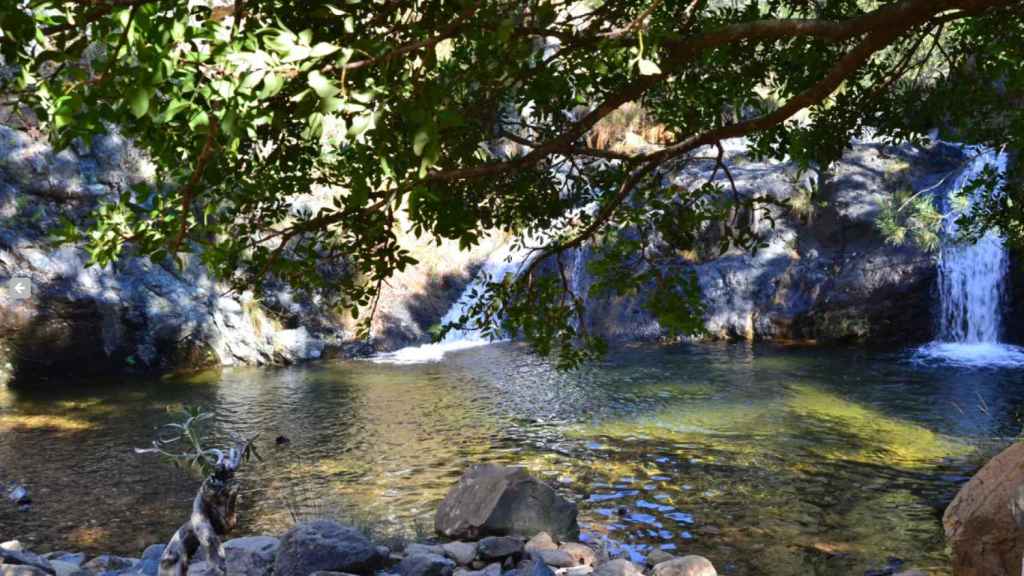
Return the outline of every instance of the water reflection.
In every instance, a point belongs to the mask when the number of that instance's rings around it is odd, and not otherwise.
[[[939,574],[947,570],[939,516],[960,483],[983,457],[1018,433],[1017,416],[1024,394],[1015,371],[976,372],[915,365],[902,355],[743,345],[628,349],[576,372],[564,373],[508,344],[450,353],[443,363],[393,366],[363,362],[343,362],[279,370],[237,370],[182,382],[100,382],[74,388],[0,391],[0,478],[25,482],[36,497],[32,511],[21,513],[0,504],[0,536],[39,542],[36,548],[80,548],[137,554],[143,545],[164,539],[183,520],[195,483],[164,465],[132,454],[131,447],[145,445],[171,405],[195,404],[215,410],[219,433],[262,434],[265,462],[244,470],[243,531],[281,532],[296,514],[368,514],[399,529],[426,523],[448,487],[471,462],[490,461],[525,465],[580,503],[582,524],[591,537],[639,555],[651,546],[708,555],[730,574],[858,574],[896,557]],[[278,434],[292,439],[286,448],[273,445]]]

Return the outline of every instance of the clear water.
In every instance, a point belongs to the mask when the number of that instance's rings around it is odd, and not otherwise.
[[[969,149],[968,153],[975,156],[949,188],[949,202],[955,207],[947,212],[943,225],[943,245],[941,249],[938,268],[940,303],[938,341],[922,348],[919,353],[920,358],[927,361],[943,361],[962,366],[1024,366],[1024,349],[999,342],[1001,330],[1001,311],[1009,257],[1003,238],[995,231],[990,231],[973,243],[958,242],[959,231],[956,221],[962,212],[957,206],[957,196],[988,168],[1004,174],[1007,162],[1006,154],[993,150]],[[989,192],[980,188],[964,201],[969,207],[978,194]],[[998,195],[999,189],[991,192]]]
[[[581,523],[591,537],[630,545],[638,554],[651,545],[709,556],[725,575],[862,574],[894,557],[935,574],[949,574],[941,525],[941,511],[973,470],[1020,431],[1017,416],[1024,403],[1020,371],[921,366],[909,354],[740,345],[631,348],[574,373],[563,373],[511,343],[450,352],[441,363],[407,365],[341,362],[275,370],[235,370],[190,381],[115,382],[0,392],[0,478],[25,483],[36,501],[30,512],[20,512],[0,501],[0,538],[18,537],[37,550],[69,549],[139,554],[145,545],[166,539],[185,518],[196,482],[158,461],[131,451],[148,443],[155,426],[168,421],[167,407],[184,403],[204,406],[216,413],[219,432],[261,433],[265,461],[245,468],[241,533],[280,533],[292,524],[291,513],[363,518],[400,531],[427,525],[446,490],[470,463],[485,461],[524,465],[579,503]],[[292,439],[288,447],[273,446],[278,434]]]

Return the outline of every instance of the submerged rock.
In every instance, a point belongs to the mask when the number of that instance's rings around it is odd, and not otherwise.
[[[490,464],[472,466],[449,492],[437,511],[435,518],[435,527],[438,532],[452,539],[475,539],[491,535],[510,535],[533,536],[542,531],[564,538],[575,538],[579,533],[576,505],[561,497],[548,485],[530,476],[525,469]]]
[[[1021,569],[1021,559],[1024,554],[1024,529],[1015,521],[1013,507],[1020,486],[1024,484],[1024,443],[1016,443],[997,455],[978,471],[972,479],[963,486],[944,513],[943,524],[947,540],[951,548],[954,573],[960,576],[982,576],[1017,575]]]
[[[380,567],[384,560],[377,548],[361,533],[350,527],[344,526],[332,521],[322,520],[298,525],[290,530],[281,538],[273,569],[274,576],[306,576],[318,570],[348,572],[356,574],[368,574]]]

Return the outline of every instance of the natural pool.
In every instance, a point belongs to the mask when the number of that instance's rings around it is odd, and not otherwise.
[[[1019,369],[984,370],[914,364],[910,354],[743,344],[628,348],[579,371],[564,374],[513,344],[500,344],[450,353],[439,363],[404,366],[346,360],[288,369],[237,370],[180,381],[101,382],[0,391],[0,479],[24,482],[36,501],[26,513],[0,501],[0,540],[17,536],[38,552],[60,548],[138,554],[145,545],[166,539],[184,519],[196,484],[154,457],[134,455],[132,448],[148,445],[155,427],[171,419],[167,407],[189,403],[215,411],[218,430],[261,435],[265,461],[245,468],[241,533],[282,532],[298,517],[324,514],[373,519],[400,530],[429,525],[435,506],[469,463],[484,461],[524,464],[578,502],[585,533],[642,549],[650,544],[709,556],[725,575],[861,574],[894,558],[937,574],[948,573],[940,512],[979,463],[1019,433],[1018,411],[1024,407],[1024,379]],[[278,434],[292,439],[286,448],[273,445]]]

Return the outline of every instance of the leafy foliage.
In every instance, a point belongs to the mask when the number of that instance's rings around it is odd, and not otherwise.
[[[756,249],[761,243],[746,216],[766,207],[733,193],[720,156],[710,181],[682,191],[663,185],[667,175],[705,157],[723,139],[746,136],[759,158],[791,158],[803,168],[825,168],[869,128],[891,141],[917,140],[937,124],[975,142],[1020,148],[1024,137],[1023,107],[1006,105],[1024,94],[1024,8],[1020,0],[714,0],[492,1],[272,0],[215,5],[196,0],[25,0],[0,6],[0,54],[17,72],[1,89],[15,106],[30,107],[59,146],[118,126],[147,151],[157,167],[156,181],[129,190],[98,211],[89,230],[66,229],[66,240],[87,239],[94,262],[109,263],[128,251],[161,259],[196,250],[211,269],[236,286],[253,288],[274,277],[324,294],[366,321],[386,278],[416,261],[397,241],[398,222],[407,221],[415,234],[472,246],[491,229],[513,234],[534,251],[521,275],[491,282],[478,306],[484,316],[465,318],[522,335],[540,352],[557,352],[567,365],[602,347],[579,320],[587,295],[568,294],[557,257],[591,243],[599,256],[596,286],[618,294],[642,293],[670,329],[686,334],[699,328],[700,309],[692,277],[673,255],[690,249],[711,220],[723,225],[722,250]],[[640,103],[646,119],[670,137],[651,150],[611,151],[588,147],[588,134],[603,119],[629,103]],[[999,226],[1022,237],[1019,188],[1013,188],[1000,205],[978,214],[979,226]],[[312,191],[321,202],[298,201]]]
[[[916,195],[909,191],[903,190],[883,199],[876,225],[888,243],[899,246],[910,242],[927,251],[933,252],[938,249],[940,242],[940,232],[943,216],[935,206],[935,199],[930,195],[924,194]]]

